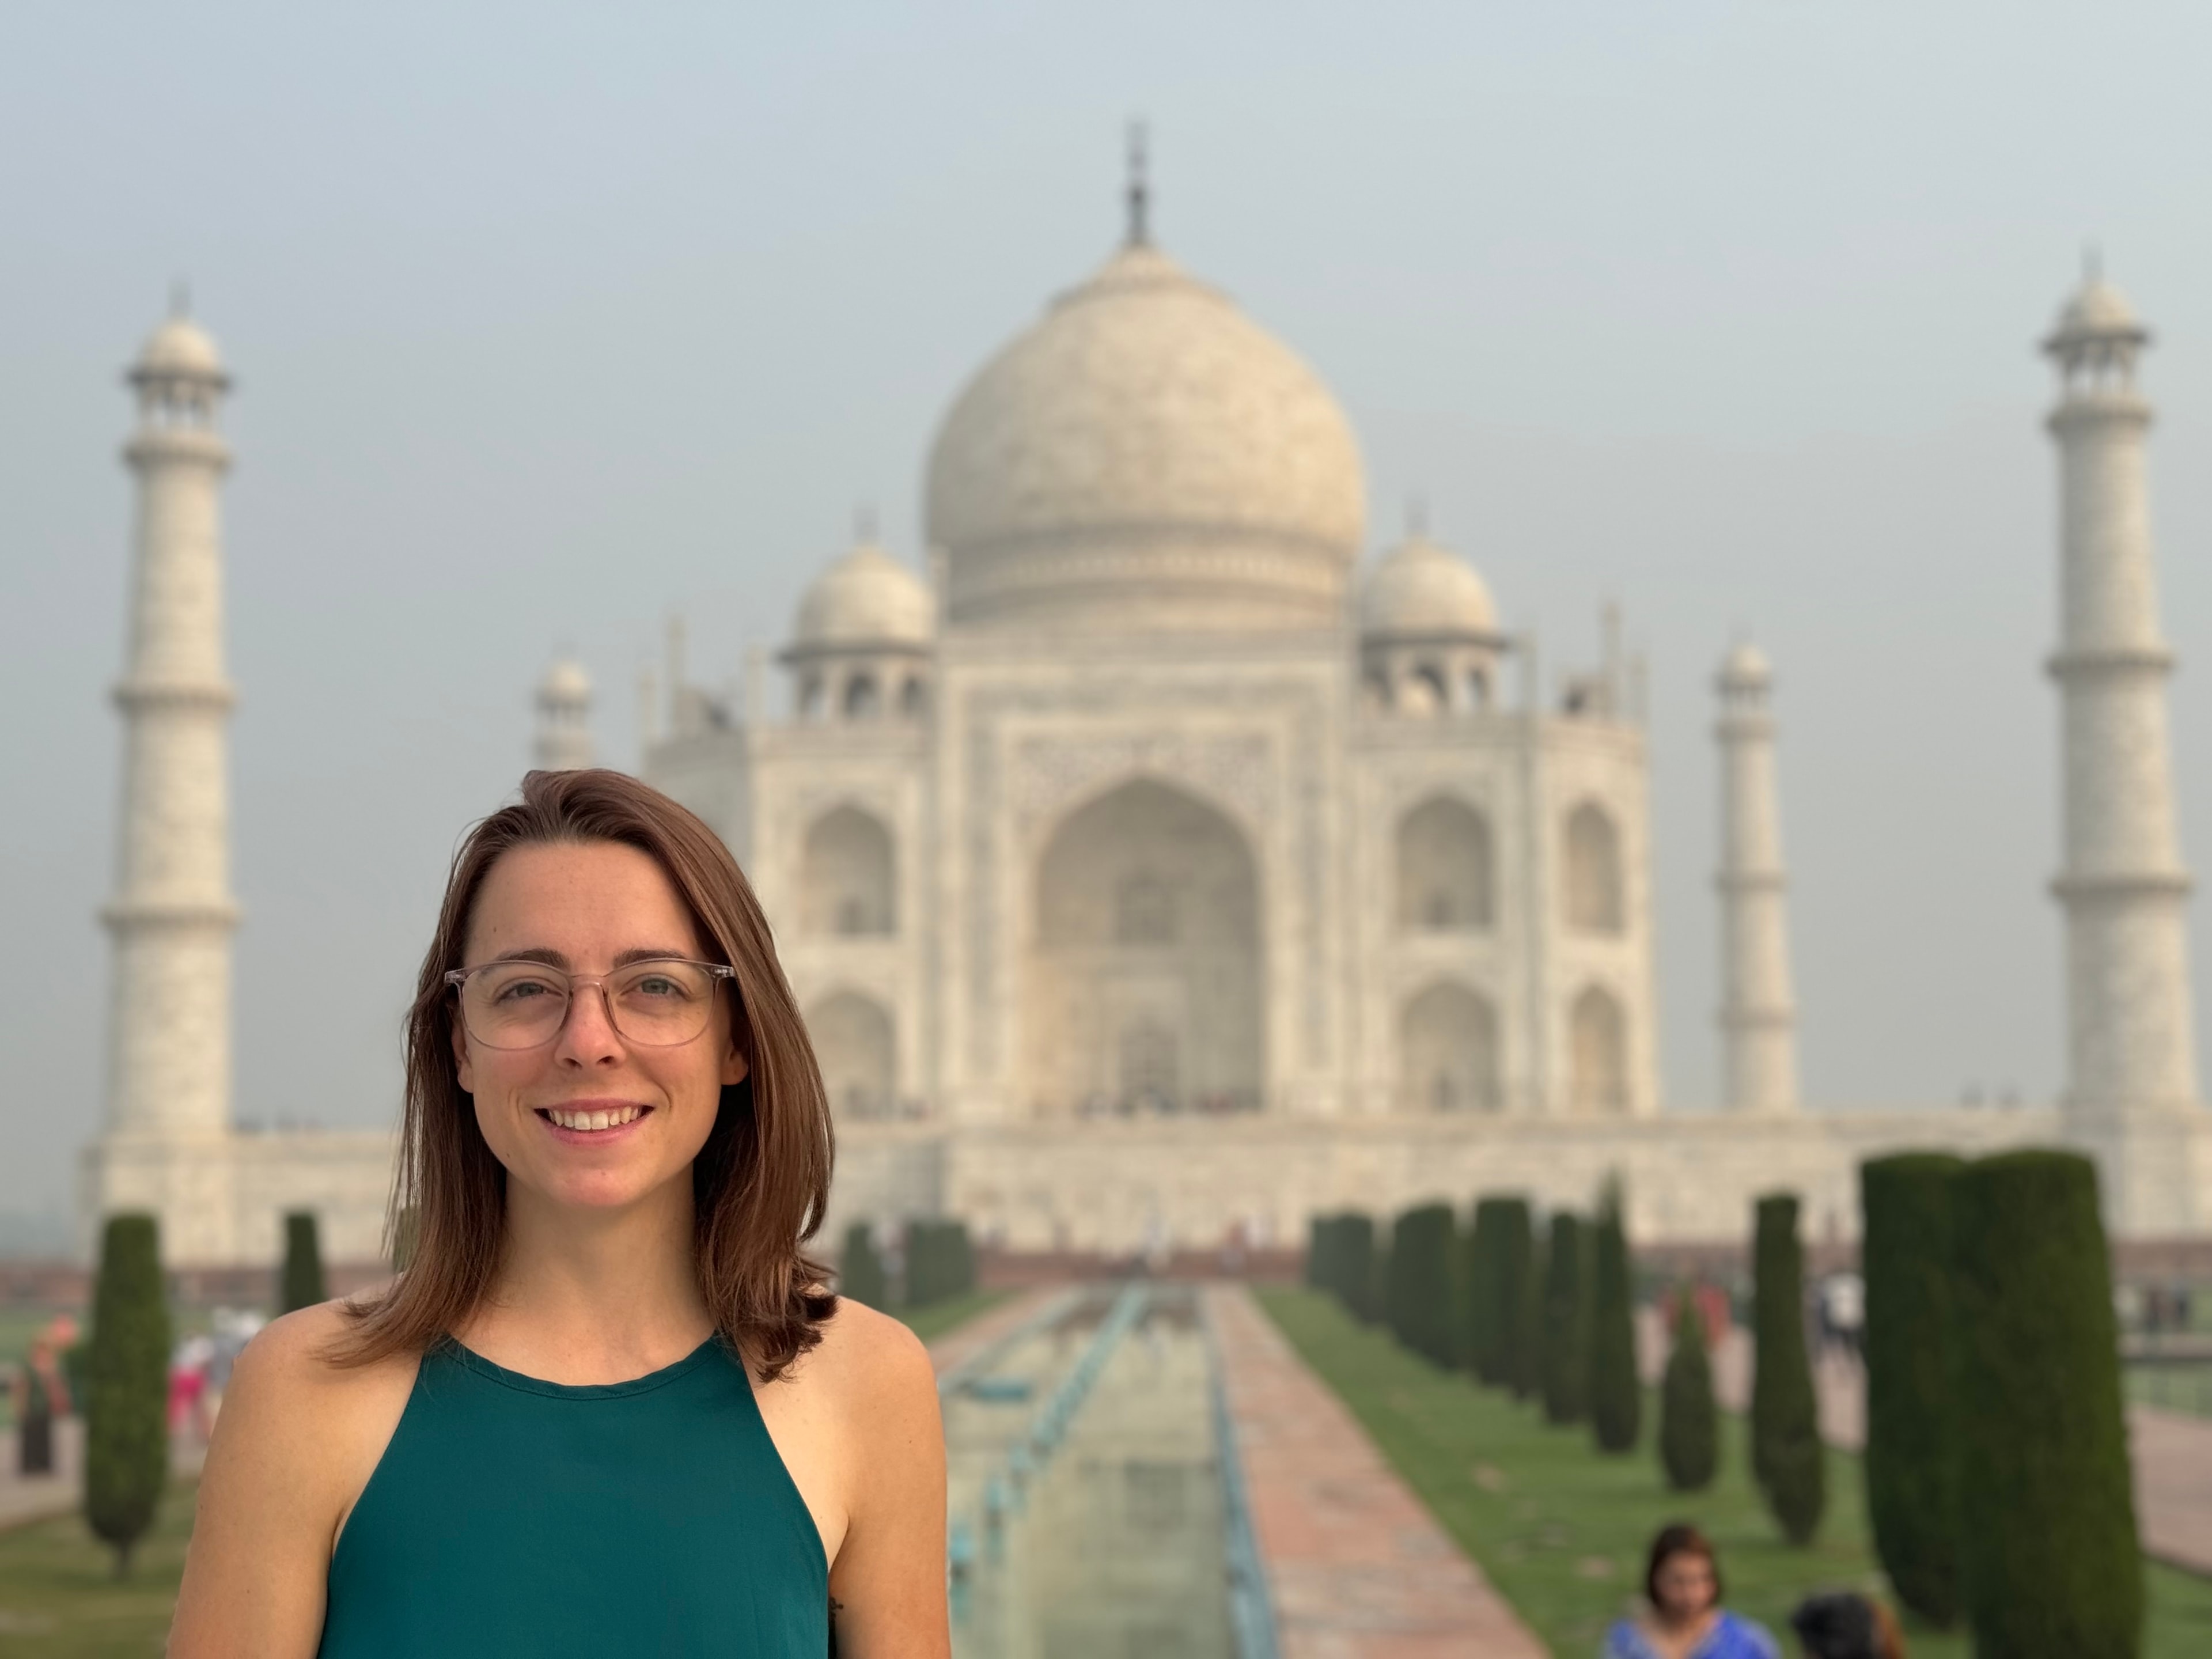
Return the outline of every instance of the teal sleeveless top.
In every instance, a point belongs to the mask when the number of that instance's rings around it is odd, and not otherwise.
[[[424,1356],[402,1419],[341,1533],[331,1565],[320,1659],[487,1659],[490,1656],[821,1659],[829,1650],[827,1565],[817,1526],[767,1432],[742,1363],[712,1338],[683,1361],[633,1381],[595,1387],[555,1384],[511,1372],[450,1341]]]

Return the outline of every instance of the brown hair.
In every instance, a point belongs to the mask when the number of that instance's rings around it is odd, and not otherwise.
[[[1662,1526],[1650,1545],[1644,1584],[1646,1596],[1655,1608],[1660,1607],[1656,1583],[1662,1568],[1671,1559],[1682,1554],[1702,1557],[1712,1569],[1714,1585],[1713,1606],[1720,1606],[1724,1592],[1716,1553],[1711,1544],[1698,1528],[1684,1522]]]
[[[609,842],[634,848],[653,858],[678,891],[711,959],[732,969],[731,1035],[749,1070],[744,1082],[723,1089],[716,1120],[691,1169],[696,1208],[695,1259],[700,1288],[722,1339],[771,1382],[821,1340],[818,1327],[836,1309],[823,1268],[803,1249],[821,1224],[835,1149],[827,1099],[813,1051],[757,900],[727,848],[697,817],[664,794],[622,773],[589,769],[527,774],[519,799],[475,825],[456,853],[434,933],[405,1023],[405,1101],[395,1180],[387,1217],[387,1246],[408,1245],[404,1270],[382,1295],[347,1307],[356,1322],[331,1357],[354,1366],[430,1348],[468,1317],[490,1287],[502,1246],[506,1172],[484,1142],[454,1061],[455,997],[444,975],[462,962],[474,903],[493,865],[515,847]]]

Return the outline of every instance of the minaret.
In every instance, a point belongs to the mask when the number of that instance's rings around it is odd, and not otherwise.
[[[563,653],[549,668],[536,690],[534,698],[538,719],[533,750],[534,766],[545,770],[584,769],[595,764],[592,736],[590,725],[592,688],[588,675],[574,659]]]
[[[2136,358],[2150,337],[2127,303],[2092,267],[2042,347],[2059,371],[2059,398],[2047,422],[2060,457],[2060,641],[2048,665],[2061,694],[2063,793],[2063,870],[2052,885],[2067,921],[2069,1079],[2063,1103],[2071,1130],[2103,1155],[2108,1200],[2119,1223],[2139,1233],[2203,1223],[2203,1172],[2156,1132],[2158,1122],[2201,1123],[2184,912],[2191,882],[2179,856],[2174,823],[2166,688],[2174,661],[2160,629],[2145,469],[2145,439],[2153,412],[2135,386]]]
[[[122,453],[138,485],[127,668],[112,695],[125,720],[125,758],[115,895],[101,913],[113,941],[107,1121],[110,1138],[227,1133],[231,1124],[231,939],[239,919],[229,886],[227,724],[234,697],[223,666],[219,488],[231,454],[216,429],[217,406],[229,385],[211,338],[184,313],[182,305],[151,337],[126,378],[138,397],[138,425]]]
[[[1770,1114],[1794,1111],[1799,1104],[1796,1027],[1775,768],[1775,728],[1771,712],[1771,672],[1764,653],[1745,642],[1729,652],[1715,681],[1720,708],[1715,731],[1720,753],[1722,842],[1716,885],[1720,895],[1723,995],[1718,1018],[1723,1039],[1725,1106],[1729,1110]]]

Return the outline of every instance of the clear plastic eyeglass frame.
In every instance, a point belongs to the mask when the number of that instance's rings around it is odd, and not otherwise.
[[[734,981],[737,971],[730,966],[678,957],[659,957],[628,963],[606,975],[580,975],[541,963],[506,959],[447,971],[443,980],[454,992],[465,1027],[472,1039],[488,1048],[513,1052],[540,1047],[555,1040],[563,1028],[578,996],[585,988],[597,988],[611,1027],[623,1041],[647,1047],[675,1047],[696,1039],[711,1021],[714,988],[723,981]],[[559,1018],[541,1036],[518,1043],[485,1036],[469,1018],[468,982],[487,971],[526,968],[565,981],[567,992]],[[608,981],[657,967],[684,967],[707,975],[710,991],[702,1003],[698,1025],[680,1037],[640,1037],[625,1029],[615,999],[608,991]]]

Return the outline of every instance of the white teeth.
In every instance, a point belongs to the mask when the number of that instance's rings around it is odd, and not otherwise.
[[[547,1115],[558,1127],[572,1131],[592,1132],[624,1126],[636,1120],[641,1114],[643,1109],[632,1105],[611,1109],[580,1112],[549,1109]]]

